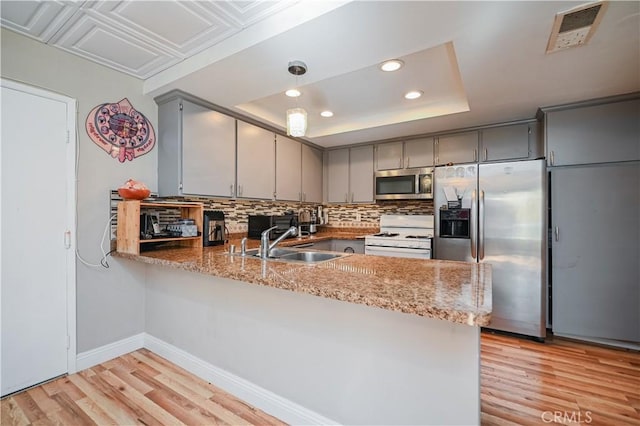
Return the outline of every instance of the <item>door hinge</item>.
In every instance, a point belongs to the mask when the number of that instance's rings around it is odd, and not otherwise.
[[[179,110],[182,111],[183,111],[183,105],[181,102],[179,105]]]

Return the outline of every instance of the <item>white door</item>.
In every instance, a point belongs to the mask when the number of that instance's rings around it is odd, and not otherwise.
[[[1,194],[2,204],[0,233],[1,241],[1,362],[0,379],[2,396],[63,374],[75,368],[70,351],[75,352],[75,345],[69,337],[76,334],[68,329],[75,328],[75,315],[67,314],[75,311],[75,268],[74,247],[70,232],[75,232],[73,211],[75,191],[73,185],[75,143],[75,103],[69,98],[2,80],[1,105]]]

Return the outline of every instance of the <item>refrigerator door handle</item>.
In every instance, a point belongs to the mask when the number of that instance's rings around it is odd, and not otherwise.
[[[485,217],[485,208],[484,203],[485,199],[484,195],[485,195],[484,191],[480,191],[479,200],[479,217],[478,224],[479,222],[478,229],[478,259],[483,261],[484,257],[484,239]]]
[[[476,248],[477,248],[476,242],[477,236],[477,199],[476,201],[477,193],[474,189],[471,196],[471,204],[470,233],[471,257],[475,260],[477,260],[477,252]]]

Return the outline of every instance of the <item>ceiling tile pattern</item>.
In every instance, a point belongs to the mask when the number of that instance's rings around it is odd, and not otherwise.
[[[150,77],[195,54],[215,45],[255,23],[296,3],[295,1],[221,1],[211,0],[194,2],[188,1],[112,1],[97,2],[25,1],[2,1],[1,14],[2,26],[45,43],[142,79]]]

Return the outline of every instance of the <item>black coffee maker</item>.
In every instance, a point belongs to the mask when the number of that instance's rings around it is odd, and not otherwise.
[[[203,246],[210,246],[223,245],[226,240],[226,236],[224,214],[222,211],[204,211],[203,224]]]

